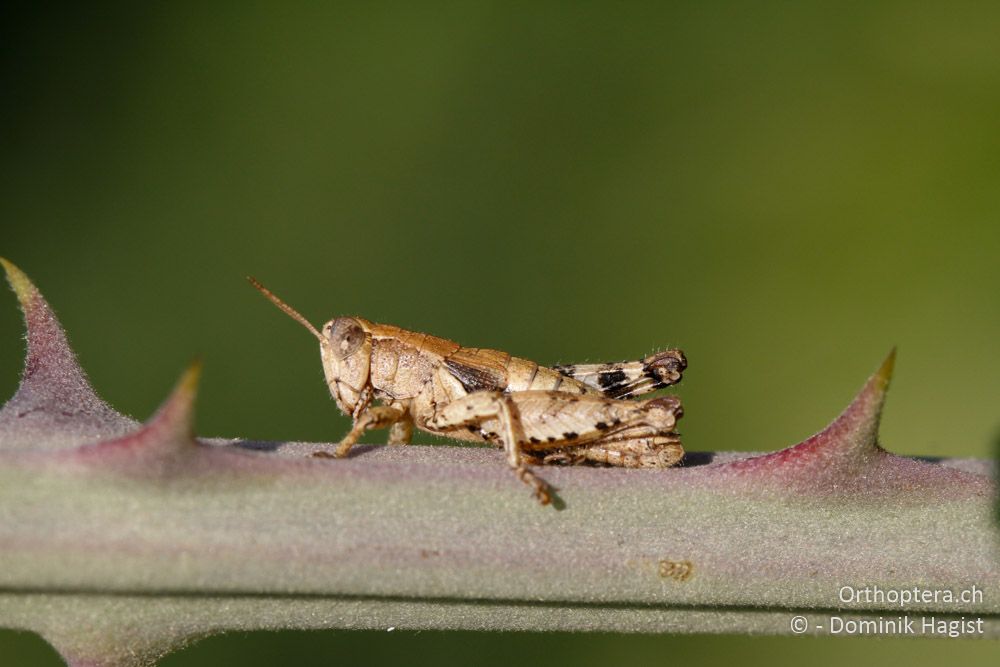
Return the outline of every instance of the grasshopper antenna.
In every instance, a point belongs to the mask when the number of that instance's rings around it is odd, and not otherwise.
[[[259,291],[285,313],[303,325],[318,339],[322,342],[326,340],[315,327],[303,316],[265,287],[257,280],[251,276],[247,276],[247,280]]]

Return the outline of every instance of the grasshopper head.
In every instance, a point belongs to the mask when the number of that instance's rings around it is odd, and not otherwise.
[[[253,278],[248,276],[250,283],[283,311],[301,324],[319,340],[324,372],[329,389],[339,408],[347,414],[352,415],[361,398],[369,379],[371,348],[370,323],[359,318],[347,317],[337,318],[326,323],[320,333],[310,322]]]
[[[326,323],[322,329],[322,336],[320,341],[323,366],[328,386],[339,407],[347,414],[352,414],[369,380],[372,342],[367,322],[358,318],[350,317],[340,317]]]

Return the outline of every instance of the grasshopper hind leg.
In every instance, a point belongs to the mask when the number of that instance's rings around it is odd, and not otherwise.
[[[440,408],[426,424],[435,431],[443,432],[467,425],[495,424],[505,452],[507,462],[517,477],[523,482],[533,488],[536,499],[543,505],[551,504],[553,497],[553,488],[528,468],[529,457],[525,456],[523,449],[526,442],[518,408],[511,396],[500,392],[483,390],[471,393]]]
[[[628,468],[665,468],[673,466],[680,461],[684,454],[684,450],[678,438],[674,436],[653,436],[651,437],[638,437],[609,441],[601,441],[577,447],[569,450],[535,454],[532,460],[544,464],[567,465],[594,464]]]

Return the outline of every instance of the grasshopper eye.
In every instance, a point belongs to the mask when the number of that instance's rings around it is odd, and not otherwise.
[[[329,332],[330,345],[338,358],[345,358],[353,354],[361,346],[365,339],[365,332],[359,323],[352,318],[339,318],[333,322]]]

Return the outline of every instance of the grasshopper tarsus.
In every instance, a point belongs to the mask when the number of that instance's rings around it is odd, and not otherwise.
[[[515,471],[519,479],[533,488],[533,492],[534,496],[542,506],[552,503],[552,498],[553,488],[544,480],[532,472],[522,463]]]
[[[336,317],[317,330],[305,318],[252,278],[251,284],[318,338],[328,388],[340,409],[355,421],[334,452],[317,452],[313,455],[322,458],[344,458],[368,429],[390,428],[389,443],[406,444],[411,440],[413,427],[457,439],[491,443],[502,447],[509,467],[529,486],[540,504],[562,504],[552,487],[528,468],[529,464],[567,464],[590,463],[626,467],[667,467],[677,463],[684,453],[674,426],[683,413],[679,398],[672,396],[642,400],[634,398],[679,382],[688,362],[680,350],[670,348],[639,360],[604,364],[576,364],[547,367],[495,350],[463,347],[452,341],[354,317]]]

